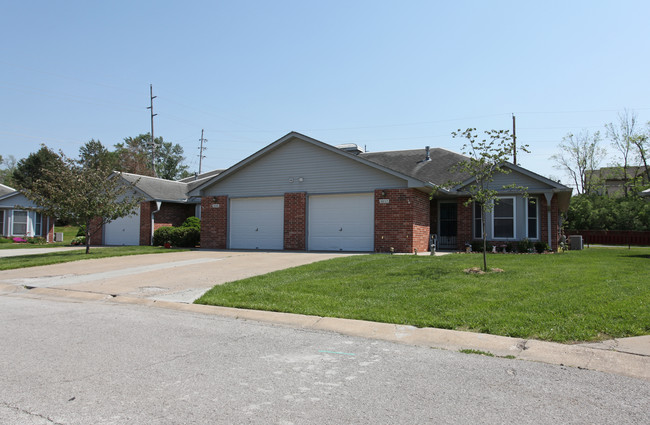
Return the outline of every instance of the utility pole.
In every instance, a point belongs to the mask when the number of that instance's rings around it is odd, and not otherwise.
[[[198,156],[199,156],[199,169],[198,173],[201,174],[202,170],[202,159],[206,157],[203,155],[203,151],[208,149],[202,145],[209,140],[205,139],[204,138],[204,131],[202,128],[200,142],[201,144],[199,150],[200,152]]]
[[[516,122],[514,113],[512,114],[513,128],[513,161],[514,165],[517,165],[516,150]]]
[[[153,109],[153,100],[158,96],[153,96],[152,85],[150,83],[150,106],[146,109],[150,109],[151,115],[151,138],[152,160],[152,167],[155,177],[157,177],[155,166],[155,161],[156,147],[154,135],[154,117],[158,114],[154,114]]]

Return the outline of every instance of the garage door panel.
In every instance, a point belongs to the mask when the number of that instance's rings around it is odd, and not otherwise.
[[[374,194],[355,194],[353,195],[326,195],[310,196],[309,201],[309,250],[373,251],[374,247]]]
[[[282,197],[269,197],[267,198],[238,198],[230,200],[230,248],[235,249],[283,249],[284,241],[283,229],[284,219],[284,202]]]
[[[140,241],[140,207],[138,206],[134,214],[129,216],[123,217],[106,224],[104,227],[104,245],[139,245]]]

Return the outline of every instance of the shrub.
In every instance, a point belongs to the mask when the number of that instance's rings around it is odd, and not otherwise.
[[[0,244],[7,243],[12,243],[12,240],[8,238],[0,237]]]
[[[86,244],[86,240],[85,236],[78,236],[74,238],[73,238],[70,243],[72,245],[84,245]]]
[[[192,216],[188,217],[180,227],[187,228],[187,227],[191,228],[195,228],[200,230],[200,224],[201,226],[200,220],[198,217]]]
[[[159,246],[169,243],[174,246],[181,247],[194,247],[199,244],[200,238],[200,232],[198,228],[192,227],[161,227],[154,232],[154,245]]]
[[[537,253],[542,253],[546,251],[550,250],[550,249],[547,243],[539,241],[534,244],[535,249]]]
[[[512,242],[508,242],[506,245],[506,252],[511,253],[516,251],[516,247],[514,243]]]
[[[471,242],[472,251],[475,252],[483,252],[483,241],[481,240],[476,240]],[[487,251],[488,252],[492,252],[492,245],[493,244],[488,241],[486,245]]]
[[[524,239],[518,242],[518,251],[521,253],[526,253],[533,252],[535,247],[534,243],[528,239]]]
[[[77,237],[82,236],[86,237],[85,236],[86,226],[84,225],[80,225],[78,231],[76,235]]]
[[[39,245],[48,243],[44,237],[31,237],[33,238],[28,238],[27,241],[30,244],[37,244]]]

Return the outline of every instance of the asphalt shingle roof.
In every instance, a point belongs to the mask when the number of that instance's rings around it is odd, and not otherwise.
[[[425,182],[430,182],[437,185],[443,185],[448,182],[460,182],[465,180],[470,177],[469,174],[449,171],[457,163],[468,160],[463,155],[440,148],[430,148],[430,161],[425,161],[426,153],[425,149],[406,150],[394,151],[360,153],[359,157],[378,164],[390,169]]]

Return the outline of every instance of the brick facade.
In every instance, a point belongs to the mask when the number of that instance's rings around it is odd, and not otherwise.
[[[222,249],[226,249],[227,231],[227,222],[228,200],[227,196],[211,196],[207,197],[203,197],[201,201],[201,248]]]
[[[103,233],[102,218],[98,217],[91,220],[90,225],[90,245],[103,245]]]
[[[471,202],[466,207],[465,203],[469,200],[469,197],[461,197],[457,199],[457,250],[461,251],[465,250],[465,246],[466,242],[470,242],[473,240],[472,229],[472,221],[473,215]]]
[[[187,218],[195,215],[195,204],[183,204],[162,202],[160,211],[154,213],[154,231],[161,227],[180,226]],[[151,212],[156,210],[157,206],[155,201],[145,201],[140,204],[140,236],[139,245],[151,245]]]
[[[284,198],[284,250],[306,250],[306,216],[307,196],[305,192],[297,193],[285,193]]]
[[[43,237],[45,237],[48,243],[54,242],[55,222],[55,217],[49,217],[43,216],[42,221]]]
[[[428,247],[430,223],[430,202],[427,194],[413,189],[389,189],[385,190],[377,189],[375,193],[375,252],[390,252],[391,247],[396,252],[404,252],[411,253],[416,249],[421,252],[427,251]]]

